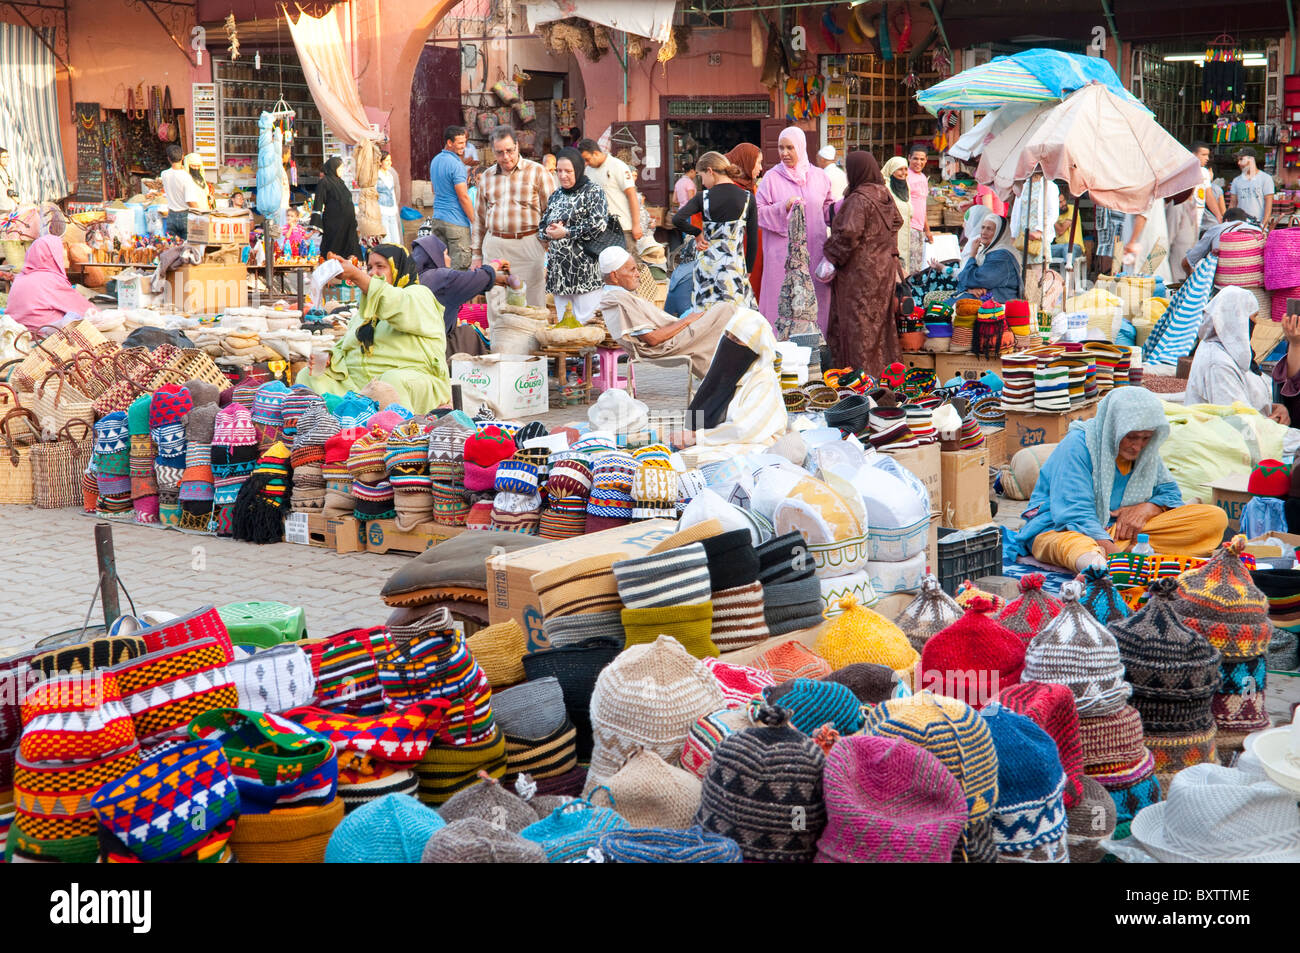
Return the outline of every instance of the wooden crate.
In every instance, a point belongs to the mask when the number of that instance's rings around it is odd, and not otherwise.
[[[375,520],[367,522],[362,530],[366,552],[378,554],[399,553],[417,555],[441,542],[459,535],[466,528],[445,525],[433,522],[419,524],[413,531],[400,530],[394,520]]]

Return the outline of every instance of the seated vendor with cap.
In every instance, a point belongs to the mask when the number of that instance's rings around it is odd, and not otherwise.
[[[728,323],[741,309],[730,303],[716,304],[703,311],[691,312],[678,319],[636,294],[639,278],[636,260],[622,247],[605,248],[599,258],[599,268],[606,284],[601,290],[599,310],[611,337],[634,357],[650,359],[683,356],[690,358],[692,374],[702,379],[707,375],[710,363]]]
[[[1139,534],[1145,534],[1155,553],[1208,557],[1220,545],[1227,527],[1226,513],[1214,505],[1184,504],[1179,489],[1158,453],[1170,430],[1160,398],[1139,386],[1114,389],[1100,403],[1095,419],[1072,423],[1068,434],[1044,464],[1025,513],[1026,523],[1017,536],[1021,549],[1043,563],[1078,572],[1092,566],[1104,567],[1107,555],[1132,548]]]

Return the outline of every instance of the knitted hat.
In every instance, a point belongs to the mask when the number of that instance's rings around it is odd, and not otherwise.
[[[886,665],[870,663],[854,663],[838,669],[823,677],[825,681],[838,683],[849,688],[861,703],[869,705],[878,704],[890,698],[901,697],[910,693],[904,684],[900,682],[898,674]]]
[[[937,578],[932,574],[927,573],[916,596],[895,619],[896,624],[906,635],[913,648],[919,653],[928,639],[960,618],[964,610],[941,587]]]
[[[816,862],[948,862],[968,820],[966,802],[960,784],[949,770],[928,750],[897,738],[854,736],[839,739],[825,758],[824,781],[827,823],[818,845]]]
[[[1273,459],[1260,460],[1250,474],[1247,486],[1247,492],[1253,495],[1260,496],[1285,498],[1289,495],[1291,486],[1291,469],[1283,462]]]
[[[194,406],[193,398],[188,388],[182,385],[164,384],[155,390],[150,402],[149,421],[150,428],[181,421]]]
[[[717,657],[720,649],[710,639],[713,608],[711,601],[690,605],[679,605],[656,608],[623,609],[621,615],[621,622],[625,635],[625,647],[650,643],[662,636],[672,637],[696,658]]]
[[[993,619],[989,612],[991,604],[979,598],[973,600],[963,617],[928,640],[921,655],[921,685],[966,702],[977,709],[993,699],[1001,688],[1018,683],[1024,666],[1025,652],[1021,639]]]
[[[823,677],[831,673],[832,668],[828,662],[814,651],[796,640],[789,640],[772,647],[750,661],[753,667],[771,672],[777,683],[800,677],[814,679]]]
[[[1205,565],[1185,573],[1179,578],[1179,593],[1173,607],[1186,625],[1206,638],[1213,647],[1222,653],[1224,660],[1251,658],[1265,654],[1272,636],[1272,627],[1268,617],[1268,600],[1254,584],[1240,557],[1245,545],[1245,536],[1238,536],[1217,551]]]
[[[617,580],[611,567],[625,558],[626,553],[606,553],[566,562],[551,569],[535,573],[530,580],[546,619],[580,614],[613,612],[622,609]]]
[[[271,380],[259,387],[253,398],[251,412],[253,423],[273,427],[282,427],[284,406],[291,389],[279,380]]]
[[[716,592],[750,584],[759,581],[760,563],[748,530],[740,529],[709,537],[700,542],[705,552],[711,591]]]
[[[634,828],[659,828],[680,830],[691,827],[700,802],[701,783],[698,777],[670,763],[652,751],[641,749],[631,755],[604,788],[593,791],[592,804],[612,807]]]
[[[558,648],[601,636],[615,638],[621,644],[625,644],[626,636],[622,620],[622,610],[617,609],[609,612],[589,613],[566,616],[549,616],[543,619],[543,630],[547,645],[551,648]]]
[[[910,698],[890,700],[867,710],[863,734],[900,738],[927,749],[949,769],[961,784],[967,800],[969,822],[982,821],[990,815],[998,797],[998,769],[996,752],[986,723],[973,708],[958,700],[923,692]]]
[[[673,830],[665,828],[645,828],[614,831],[602,834],[598,842],[598,848],[607,863],[742,863],[742,856],[738,845],[731,839],[704,832],[699,826],[686,830]]]
[[[836,682],[803,678],[796,678],[764,689],[761,696],[766,704],[783,709],[789,714],[791,725],[809,736],[814,735],[820,727],[828,723],[842,736],[855,734],[862,727],[863,719],[861,703],[849,688]]]
[[[337,796],[344,803],[345,813],[351,813],[362,806],[394,794],[414,798],[418,790],[419,779],[413,769],[395,769],[390,772],[367,776],[354,773],[355,778],[370,777],[370,780],[358,780],[354,783],[344,783],[341,779],[337,791]]]
[[[384,700],[374,660],[375,651],[386,651],[388,646],[387,629],[381,626],[370,629],[352,629],[318,640],[309,640],[298,643],[308,654],[316,680],[316,702],[320,707],[357,714],[378,714],[384,710]]]
[[[533,750],[559,732],[572,733],[573,729],[566,712],[563,691],[558,680],[553,677],[544,677],[517,685],[493,695],[493,709],[497,724],[507,737],[507,753],[512,765],[506,776],[517,774],[524,770],[538,777],[547,777],[571,769],[572,764],[544,763],[539,770],[537,762],[525,767],[521,765],[525,758],[541,757],[541,753]],[[568,757],[572,759],[573,740],[568,741]],[[563,746],[557,746],[557,752],[563,753]],[[551,770],[559,765],[560,770]]]
[[[1045,577],[1042,573],[1033,573],[1021,578],[1019,585],[1020,597],[1009,603],[999,617],[1001,624],[1011,632],[1021,637],[1025,645],[1040,631],[1043,626],[1060,612],[1061,602],[1043,592]]]
[[[1220,666],[1221,682],[1218,692],[1213,696],[1211,708],[1217,724],[1223,732],[1251,731],[1270,726],[1266,705],[1267,672],[1265,656],[1259,656],[1253,659],[1225,661]]]
[[[585,499],[589,496],[592,485],[592,470],[581,460],[563,460],[550,468],[546,486],[548,494],[553,498],[576,497]]]
[[[833,669],[856,663],[866,662],[885,665],[894,670],[909,671],[920,659],[900,628],[875,611],[858,605],[851,595],[841,602],[842,613],[828,622],[814,648]]]
[[[118,681],[110,670],[98,675],[80,674],[61,675],[37,684],[23,698],[21,705],[23,729],[18,752],[27,761],[64,761],[71,762],[91,760],[136,743],[136,735],[130,713],[124,705]]]
[[[606,782],[616,773],[626,757],[640,746],[653,751],[665,759],[677,759],[687,733],[698,717],[724,706],[722,694],[710,672],[674,638],[660,635],[654,643],[630,647],[600,673],[590,699],[590,716],[594,740],[587,789]]]
[[[612,567],[617,583],[620,598],[626,609],[647,609],[671,606],[689,606],[708,602],[710,597],[710,578],[705,549],[702,544],[695,544],[615,562]]]
[[[1094,566],[1083,571],[1085,589],[1079,603],[1101,624],[1106,625],[1118,619],[1125,618],[1130,614],[1130,610],[1114,586],[1107,568]]]
[[[529,682],[549,676],[556,677],[563,694],[565,709],[577,732],[576,747],[578,759],[589,759],[592,749],[592,724],[589,706],[599,673],[623,651],[623,639],[601,636],[561,647],[531,653],[524,657],[524,666]]]
[[[522,798],[494,779],[486,778],[458,792],[437,809],[443,820],[449,822],[471,818],[480,819],[517,833],[538,820],[537,812]]]
[[[758,710],[756,725],[725,738],[714,752],[705,775],[696,821],[704,830],[736,840],[747,862],[810,862],[827,819],[821,780],[826,756],[812,740],[789,725],[785,711],[765,705]],[[790,822],[796,815],[803,821],[799,825]]]
[[[421,858],[422,863],[548,863],[546,852],[539,844],[527,840],[505,828],[478,818],[467,818],[453,821],[438,829],[431,835],[424,847]]]
[[[114,670],[124,703],[133,720],[137,737],[143,742],[183,735],[187,726],[194,718],[211,709],[232,708],[237,702],[237,692],[225,669],[230,651],[214,638],[203,638],[177,646],[163,648],[117,666]]]
[[[525,677],[522,662],[523,655],[527,654],[528,642],[527,634],[516,620],[510,619],[505,622],[483,628],[468,638],[466,643],[469,650],[494,688],[502,688],[524,681]]]
[[[419,778],[417,796],[421,802],[436,808],[444,804],[459,791],[472,785],[485,774],[493,779],[504,776],[507,765],[504,737],[493,724],[490,732],[483,740],[462,744],[450,745],[439,742],[431,744],[415,770]]]
[[[994,841],[1001,860],[1027,862],[1068,862],[1066,811],[1063,795],[1067,781],[1053,739],[1029,718],[1011,711],[993,701],[982,713],[997,752],[998,764],[998,797],[991,819]]]
[[[1131,693],[1131,686],[1124,679],[1124,668],[1115,639],[1079,602],[1082,587],[1076,582],[1067,582],[1062,589],[1062,610],[1030,643],[1026,650],[1021,681],[1039,681],[1068,685],[1074,694],[1080,717],[1101,717],[1122,707]]]
[[[50,678],[60,673],[77,674],[107,668],[143,655],[148,651],[145,641],[137,636],[113,636],[90,639],[74,645],[47,651],[31,657],[26,663],[32,670]],[[7,663],[0,661],[0,684],[6,692],[9,686],[2,685],[8,673]],[[21,699],[25,692],[17,691],[10,696],[16,700]],[[0,731],[0,747],[5,743],[5,735]]]
[[[1143,737],[1143,725],[1139,714],[1132,706],[1127,705],[1102,717],[1080,719],[1080,737],[1085,767],[1093,774],[1103,774],[1120,770],[1140,762],[1148,756]]]
[[[818,626],[823,620],[820,582],[810,571],[795,581],[763,584],[764,620],[768,629],[774,637]]]
[[[711,712],[699,718],[688,732],[680,757],[682,767],[699,778],[703,778],[714,752],[719,744],[728,736],[751,726],[750,714],[751,710],[748,705],[743,708],[730,708]]]
[[[723,662],[716,658],[708,657],[703,660],[706,667],[717,681],[727,703],[730,707],[744,707],[765,688],[777,684],[771,673],[757,668]]]
[[[519,835],[542,846],[550,863],[562,863],[586,860],[602,834],[611,830],[625,829],[630,825],[618,814],[609,808],[593,806],[589,801],[573,801],[560,806],[544,818],[522,831]]]
[[[421,858],[426,841],[446,823],[437,812],[426,807],[408,795],[391,794],[359,807],[349,814],[332,833],[325,854],[325,863],[413,863]]]
[[[280,542],[283,538],[283,524],[288,508],[290,486],[289,449],[282,443],[276,442],[260,456],[252,473],[239,490],[232,513],[232,534],[235,539],[262,544]]]
[[[1084,763],[1078,716],[1073,694],[1067,686],[1038,682],[1026,682],[1003,689],[996,699],[1003,708],[1030,718],[1054,740],[1058,757],[1066,774],[1064,797],[1067,808],[1073,806],[1081,795]]]
[[[815,566],[807,551],[807,542],[798,531],[777,536],[762,543],[756,549],[760,565],[759,578],[766,589],[769,585],[789,583],[805,579],[813,574]]]
[[[13,820],[6,847],[9,856],[17,849],[26,856],[48,854],[55,857],[67,856],[58,848],[76,846],[75,854],[81,854],[80,845],[69,844],[73,839],[89,837],[93,839],[98,823],[91,800],[103,786],[125,776],[139,766],[142,760],[139,744],[131,744],[92,760],[74,761],[30,761],[18,753],[13,759],[10,806]],[[34,842],[25,846],[20,842],[25,839]],[[93,860],[93,848],[88,859]]]
[[[1081,784],[1082,794],[1075,804],[1067,809],[1068,846],[1070,863],[1096,863],[1101,861],[1105,853],[1100,843],[1114,834],[1116,825],[1116,804],[1107,790],[1094,779],[1084,775]]]

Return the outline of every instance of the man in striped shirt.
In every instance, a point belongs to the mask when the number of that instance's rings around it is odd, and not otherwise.
[[[538,236],[538,226],[555,183],[539,163],[521,157],[512,129],[506,125],[493,130],[490,139],[496,163],[480,176],[472,235],[472,268],[481,267],[484,259],[509,261],[511,274],[525,281],[529,307],[545,307],[545,248]]]

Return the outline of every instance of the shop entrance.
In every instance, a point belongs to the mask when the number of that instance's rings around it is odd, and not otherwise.
[[[762,147],[762,121],[772,115],[771,103],[767,97],[728,98],[714,97],[662,97],[661,114],[667,121],[666,163],[669,173],[666,185],[670,189],[680,176],[693,167],[696,159],[705,152],[716,151],[725,154],[741,143],[749,142]]]

